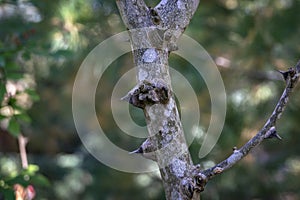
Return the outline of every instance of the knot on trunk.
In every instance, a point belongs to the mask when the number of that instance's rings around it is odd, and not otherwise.
[[[162,104],[166,104],[168,103],[171,96],[171,93],[167,85],[161,80],[155,80],[152,82],[144,81],[140,83],[130,91],[128,92],[126,96],[121,99],[127,101],[131,104],[136,107],[144,109],[146,105]]]
[[[204,174],[200,173],[195,176],[194,177],[195,185],[195,189],[197,192],[201,192],[204,191],[205,186],[208,181],[207,175],[206,177]]]
[[[181,184],[181,192],[188,198],[186,199],[191,199],[194,195],[195,191],[197,193],[199,193],[203,191],[205,186],[208,181],[208,177],[201,173],[199,173],[191,177],[187,177],[182,179]]]

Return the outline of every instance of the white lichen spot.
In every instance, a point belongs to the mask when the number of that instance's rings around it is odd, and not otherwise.
[[[234,152],[235,153],[231,155],[227,160],[227,161],[230,167],[232,165],[242,158],[243,154],[241,153],[237,150]]]
[[[178,0],[177,3],[177,5],[178,9],[183,10],[185,9],[185,3],[184,3],[180,0]]]
[[[185,170],[186,172],[186,167],[185,162],[182,161],[177,158],[173,158],[172,163],[172,170],[177,177],[183,177],[184,175]]]
[[[138,72],[139,80],[143,80],[147,79],[148,75],[148,72],[144,70],[141,70]]]
[[[144,53],[142,58],[145,63],[149,63],[154,62],[157,58],[157,53],[155,49],[154,48],[150,48],[148,49],[144,52]]]

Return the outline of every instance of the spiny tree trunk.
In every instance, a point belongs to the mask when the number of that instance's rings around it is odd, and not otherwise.
[[[180,120],[171,85],[168,62],[170,52],[177,49],[176,42],[185,29],[197,8],[199,0],[167,0],[162,1],[154,8],[149,8],[143,0],[118,0],[117,4],[121,14],[122,18],[130,33],[134,59],[134,63],[137,70],[137,86],[133,89],[132,93],[142,91],[145,98],[141,100],[141,95],[134,95],[130,93],[128,99],[132,104],[143,109],[145,116],[149,133],[151,137],[151,141],[157,150],[156,157],[160,170],[167,199],[187,199],[187,196],[183,190],[182,185],[182,180],[186,177],[190,177],[191,168],[193,165],[184,136],[182,125]],[[143,91],[144,88],[150,88]],[[195,194],[195,199],[198,199]]]

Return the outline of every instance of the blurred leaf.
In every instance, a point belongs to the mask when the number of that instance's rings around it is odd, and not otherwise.
[[[22,78],[23,78],[23,73],[17,72],[7,72],[6,76],[7,74],[7,79],[18,80]]]
[[[12,135],[16,137],[20,134],[20,126],[18,122],[17,122],[15,118],[11,118],[9,122],[8,129],[8,130],[10,133]]]
[[[24,122],[29,123],[31,123],[31,119],[29,115],[24,113],[23,114],[17,115],[16,116],[16,117]]]
[[[7,117],[0,114],[0,121],[7,118]]]
[[[48,179],[44,176],[40,174],[38,174],[34,175],[32,178],[31,176],[31,181],[34,185],[39,186],[50,187],[51,185],[51,184]]]
[[[6,92],[6,88],[5,84],[0,84],[0,104],[2,102],[5,95],[7,91]]]
[[[6,184],[11,185],[13,185],[17,183],[24,186],[25,187],[29,185],[30,184],[32,184],[36,186],[41,186],[48,187],[51,185],[48,179],[44,176],[38,173],[39,169],[39,166],[37,165],[30,164],[27,169],[23,169],[22,171],[12,178],[8,180],[6,180]],[[0,187],[1,189],[1,184]]]
[[[14,62],[8,62],[7,64],[6,62],[6,67],[9,71],[14,70],[19,70],[20,68],[21,67]]]
[[[28,176],[20,175],[19,173],[18,175],[10,179],[6,180],[6,183],[11,186],[13,186],[13,185],[18,183],[19,184],[23,186],[26,186],[30,184],[27,180],[28,180]],[[25,179],[26,176],[26,180]],[[29,178],[30,180],[30,177]]]
[[[10,188],[2,188],[0,185],[0,199],[3,200],[1,199],[8,200],[15,200],[14,190]]]

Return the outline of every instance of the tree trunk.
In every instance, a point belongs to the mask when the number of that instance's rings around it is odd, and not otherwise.
[[[163,0],[154,8],[149,8],[143,0],[117,0],[117,4],[124,22],[129,30],[134,60],[134,64],[137,70],[137,86],[129,92],[126,98],[129,102],[135,106],[143,109],[147,124],[148,131],[150,136],[149,140],[155,151],[156,160],[159,166],[165,192],[166,199],[200,199],[199,193],[194,191],[190,183],[191,172],[193,165],[185,139],[183,130],[171,85],[168,62],[170,52],[177,49],[176,42],[185,29],[197,8],[199,1],[195,0]]]

